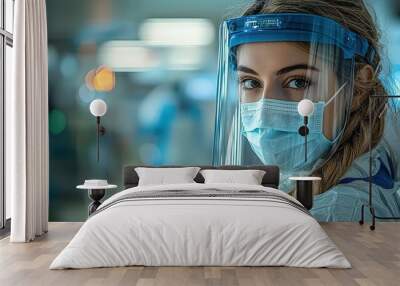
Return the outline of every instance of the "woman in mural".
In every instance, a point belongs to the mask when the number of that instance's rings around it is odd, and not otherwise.
[[[372,109],[372,163],[374,207],[378,216],[400,216],[400,143],[400,128],[395,111],[395,105],[383,97],[369,101],[370,94],[387,95],[392,93],[388,80],[383,74],[379,32],[370,13],[362,0],[273,0],[269,1],[257,1],[247,9],[242,17],[226,20],[221,28],[216,129],[214,160],[215,164],[277,164],[281,170],[281,189],[290,193],[294,187],[288,177],[295,175],[316,175],[322,178],[318,194],[314,198],[314,206],[311,212],[319,221],[359,221],[362,204],[368,203],[369,157],[369,103]],[[304,118],[298,114],[297,105],[303,99],[310,99],[314,104],[314,112],[309,118],[308,147],[305,151],[304,137],[299,134],[299,129],[304,123]],[[306,151],[307,161],[303,158]]]

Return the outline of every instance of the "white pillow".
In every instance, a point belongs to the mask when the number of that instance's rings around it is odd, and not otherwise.
[[[266,172],[262,170],[232,170],[210,169],[205,169],[200,172],[204,178],[206,184],[211,183],[231,183],[242,184],[257,185],[261,185],[264,176]]]
[[[138,186],[155,185],[174,184],[195,183],[194,179],[201,168],[197,167],[190,167],[168,168],[156,168],[138,167],[134,169],[138,173],[139,179]]]

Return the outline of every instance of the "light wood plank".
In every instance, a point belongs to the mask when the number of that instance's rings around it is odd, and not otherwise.
[[[400,286],[400,223],[379,223],[375,232],[371,232],[367,225],[361,226],[355,223],[325,223],[321,225],[331,238],[345,254],[352,264],[353,269],[314,269],[279,267],[145,267],[141,266],[75,270],[66,270],[50,271],[48,268],[51,262],[66,245],[81,226],[81,223],[50,223],[49,233],[31,243],[25,244],[10,244],[8,238],[0,241],[0,285],[4,286],[25,285],[37,286],[54,285],[60,286],[83,285],[125,285],[148,286],[179,286],[183,285],[204,286],[215,286],[219,285],[236,286],[296,285],[313,286],[323,285],[370,286]]]

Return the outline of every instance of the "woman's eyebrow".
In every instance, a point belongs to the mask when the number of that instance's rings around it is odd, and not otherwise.
[[[246,73],[253,74],[258,76],[259,74],[257,72],[252,69],[245,66],[244,66],[241,65],[237,67],[237,71],[241,71]]]
[[[319,69],[314,66],[312,66],[305,64],[300,64],[296,65],[290,66],[283,68],[277,72],[276,73],[278,76],[292,71],[295,70],[303,69],[308,70],[318,71],[319,73]]]
[[[319,69],[314,66],[312,66],[305,64],[299,64],[291,66],[290,66],[283,68],[275,73],[277,76],[290,72],[294,70],[300,70],[298,69],[309,70],[318,71],[319,73]],[[240,71],[258,76],[259,74],[254,70],[248,67],[240,65],[240,66],[237,67],[237,71]]]

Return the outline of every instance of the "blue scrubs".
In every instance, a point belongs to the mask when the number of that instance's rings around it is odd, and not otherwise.
[[[386,116],[385,128],[383,137],[376,147],[372,151],[372,183],[373,205],[377,216],[385,217],[392,216],[400,217],[400,125],[395,113],[389,110]],[[319,221],[360,221],[361,206],[368,203],[369,173],[369,153],[367,152],[356,159],[336,186],[333,187],[324,193],[314,197],[314,206],[311,211],[312,215]],[[369,209],[365,209],[366,219],[370,218]]]

